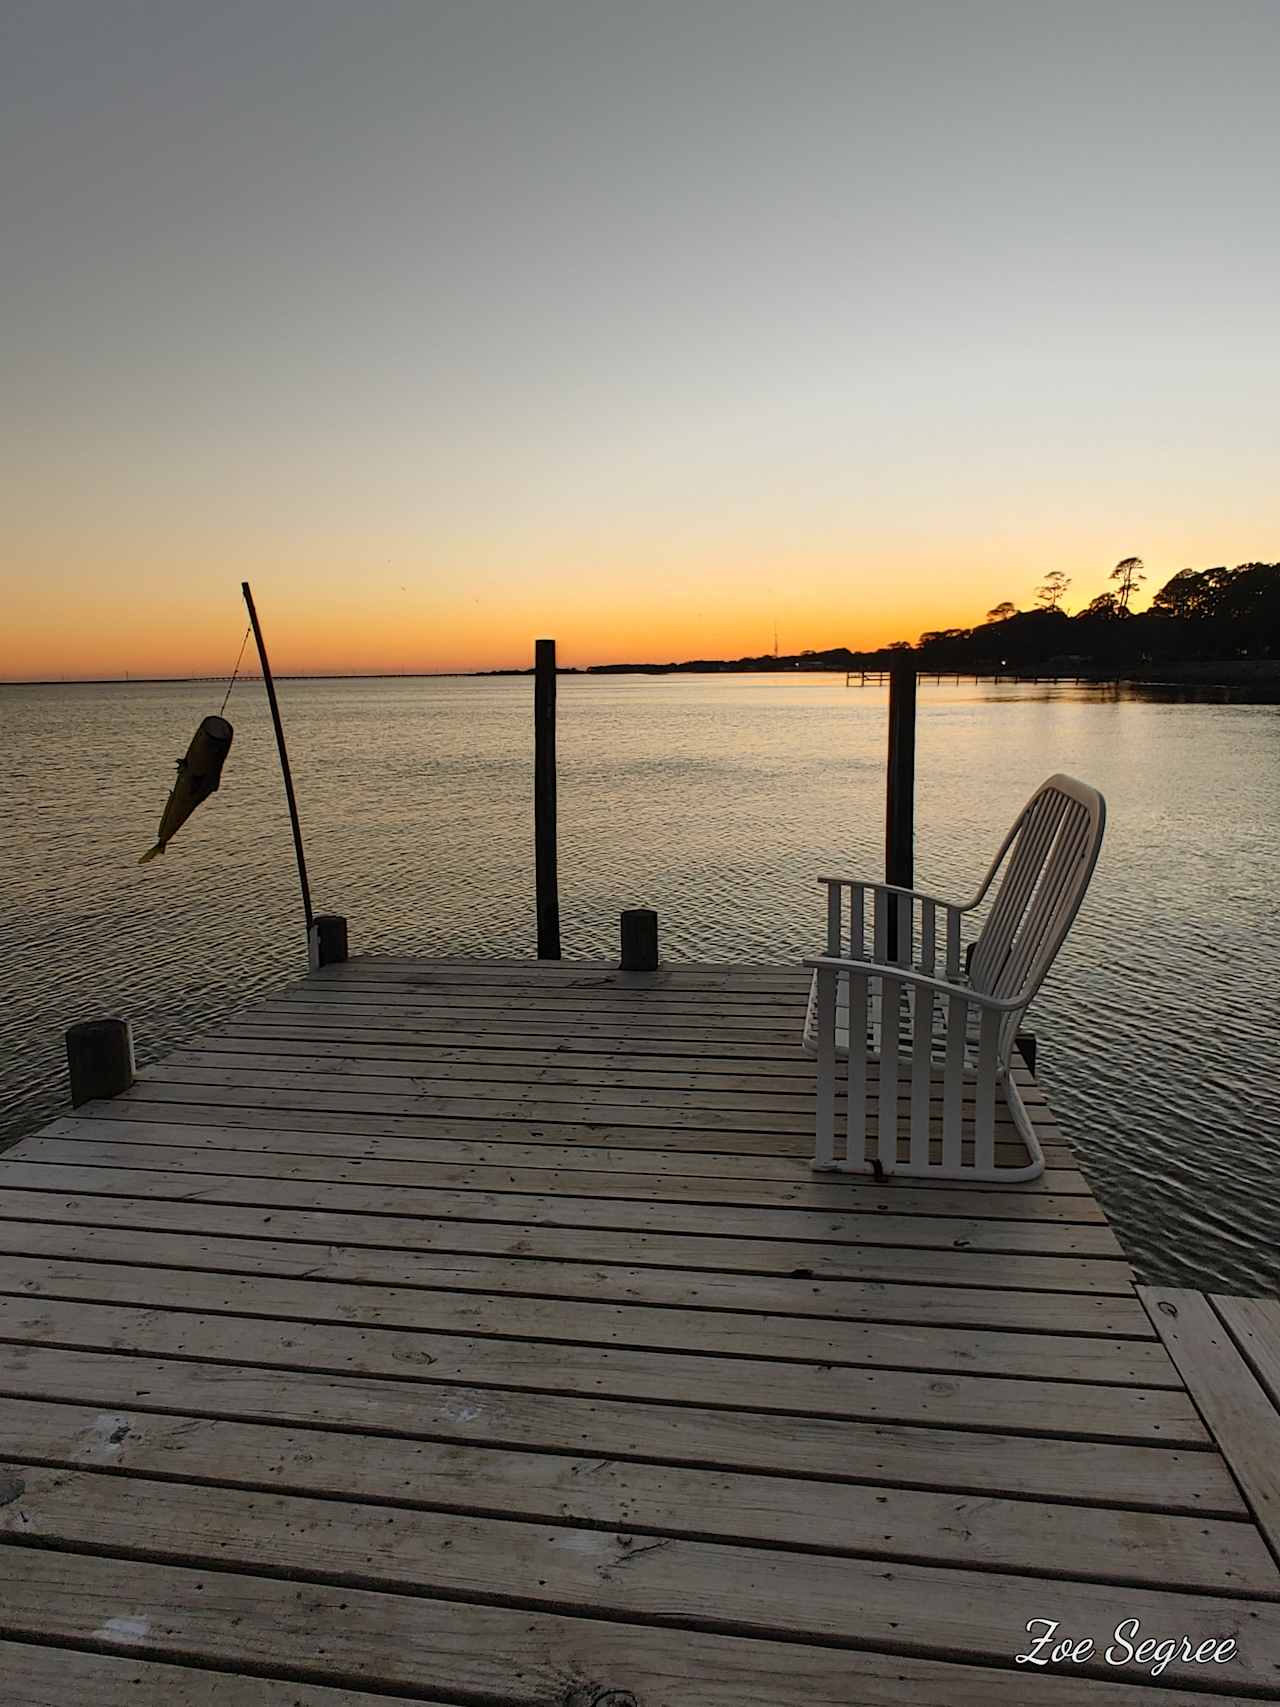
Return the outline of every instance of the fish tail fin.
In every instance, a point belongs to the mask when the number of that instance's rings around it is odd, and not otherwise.
[[[163,842],[157,842],[154,846],[149,849],[143,854],[138,862],[141,865],[149,862],[165,851]]]

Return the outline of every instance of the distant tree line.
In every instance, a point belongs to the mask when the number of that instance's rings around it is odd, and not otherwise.
[[[993,607],[979,626],[925,632],[914,645],[904,639],[869,652],[837,647],[779,657],[769,654],[732,660],[691,660],[683,663],[592,666],[595,673],[884,669],[894,653],[913,652],[921,671],[955,672],[1070,673],[1074,670],[1116,672],[1170,662],[1280,659],[1280,563],[1246,563],[1233,568],[1183,569],[1160,588],[1145,611],[1131,612],[1130,603],[1146,577],[1141,558],[1122,558],[1108,578],[1116,584],[1073,615],[1063,607],[1071,579],[1060,571],[1049,572],[1036,592],[1034,607],[1021,611],[1010,600]]]
[[[1122,558],[1109,577],[1117,584],[1072,616],[1062,607],[1070,579],[1056,570],[1045,578],[1032,609],[1019,611],[1007,602],[993,608],[978,627],[925,632],[915,647],[922,669],[988,669],[1005,663],[1011,670],[1080,664],[1112,670],[1164,662],[1280,658],[1280,563],[1246,563],[1233,568],[1183,569],[1155,593],[1148,610],[1132,613],[1130,603],[1145,575],[1140,558]]]

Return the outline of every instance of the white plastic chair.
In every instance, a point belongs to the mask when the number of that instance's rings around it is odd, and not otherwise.
[[[1014,1182],[1038,1177],[1045,1161],[1010,1065],[1020,1020],[1049,970],[1081,904],[1095,866],[1105,826],[1105,803],[1098,791],[1063,774],[1046,781],[1019,814],[973,899],[957,906],[916,891],[842,878],[821,878],[828,895],[826,954],[803,962],[814,970],[803,1044],[818,1057],[815,1169]],[[1002,1099],[1031,1160],[1022,1165],[996,1167],[997,1098]],[[961,918],[983,902],[1003,864],[1004,871],[984,926],[966,955],[961,948]],[[837,1088],[847,1095],[844,1156],[835,1157]],[[908,1156],[899,1157],[899,1086],[906,1089]],[[868,1093],[876,1091],[875,1159],[868,1159]],[[847,1062],[844,1086],[837,1085],[837,1059]],[[940,1097],[942,1122],[930,1116]],[[867,1065],[878,1062],[878,1088]]]

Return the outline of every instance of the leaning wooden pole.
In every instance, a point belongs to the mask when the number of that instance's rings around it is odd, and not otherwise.
[[[297,806],[284,732],[272,675],[259,622],[248,581],[241,584],[257,648],[275,732],[285,789],[296,856],[308,943],[310,943],[314,918]]]
[[[557,854],[556,705],[557,678],[555,639],[538,639],[535,643],[534,724],[535,738],[534,806],[535,810],[535,873],[538,959],[561,959]]]
[[[913,887],[914,800],[917,676],[913,659],[894,657],[890,668],[887,773],[885,882],[905,889]],[[898,939],[898,908],[892,896],[887,910],[888,944],[891,958],[897,958]]]

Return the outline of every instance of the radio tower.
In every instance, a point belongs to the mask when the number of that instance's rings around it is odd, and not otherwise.
[[[773,630],[773,656],[777,659],[779,652],[778,632],[776,620],[775,618]]]

